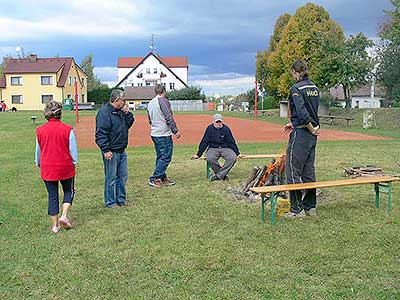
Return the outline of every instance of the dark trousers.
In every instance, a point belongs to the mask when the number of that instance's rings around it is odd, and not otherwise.
[[[60,182],[62,186],[64,196],[63,199],[63,203],[68,203],[72,204],[74,196],[74,177],[68,179],[57,181],[44,181],[46,188],[48,192],[48,215],[54,216],[59,214],[59,189],[58,187]]]
[[[316,181],[315,174],[315,168],[314,164],[315,160],[315,152],[317,141],[317,137],[313,135],[306,128],[294,128],[290,135],[289,141],[286,153],[286,175],[288,184],[312,182]],[[290,191],[290,195],[291,211],[297,213],[303,209],[308,210],[316,207],[316,189],[305,190],[304,195],[302,191]]]
[[[172,136],[159,137],[155,137],[151,136],[152,139],[155,146],[156,154],[156,162],[155,169],[153,174],[150,178],[150,182],[155,180],[158,179],[164,180],[167,176],[166,171],[172,159],[173,149],[173,143]]]

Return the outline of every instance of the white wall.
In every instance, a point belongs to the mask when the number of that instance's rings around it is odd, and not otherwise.
[[[351,106],[353,108],[359,107],[357,108],[379,108],[381,104],[382,103],[378,100],[383,100],[380,98],[362,97],[352,97],[352,101]]]
[[[171,72],[171,71],[162,64],[161,64],[157,58],[151,55],[130,74],[126,80],[119,85],[123,87],[126,86],[146,86],[146,82],[150,82],[152,87],[156,83],[165,83],[166,89],[167,91],[170,90],[170,83],[174,83],[174,89],[180,89],[186,86]],[[181,80],[187,84],[187,68],[173,68],[172,70]],[[118,68],[118,83],[133,69],[131,68]],[[146,74],[146,68],[150,68],[150,74]],[[161,71],[167,77],[160,78]],[[142,78],[138,78],[137,75],[141,73],[143,75]],[[157,72],[158,73],[154,74],[154,68],[157,68]]]

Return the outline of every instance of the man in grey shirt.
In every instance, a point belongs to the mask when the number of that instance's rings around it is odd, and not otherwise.
[[[151,127],[151,137],[155,146],[156,156],[156,166],[153,174],[149,179],[149,185],[159,188],[166,186],[170,186],[175,184],[175,182],[169,179],[166,174],[167,168],[172,159],[173,147],[172,133],[179,139],[181,135],[174,120],[173,115],[169,101],[165,97],[166,91],[164,86],[157,84],[155,87],[156,96],[149,102],[147,109],[148,116]]]

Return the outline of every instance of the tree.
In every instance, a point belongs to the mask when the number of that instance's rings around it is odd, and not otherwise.
[[[276,50],[279,43],[283,35],[283,31],[290,19],[290,14],[284,14],[279,16],[275,24],[273,34],[270,38],[269,48],[265,51],[261,51],[257,53],[256,62],[256,79],[259,84],[261,89],[265,91],[270,95],[277,97],[279,96],[277,89],[277,85],[276,80],[282,72],[280,68],[275,68],[271,64],[271,60],[276,54]]]
[[[400,89],[400,67],[399,69],[400,61],[400,0],[391,0],[394,7],[393,11],[386,11],[386,19],[379,34],[381,39],[378,51],[378,57],[377,78],[386,88],[386,96],[383,105],[386,107],[390,106],[395,99],[394,95],[397,94]]]
[[[80,66],[84,71],[88,77],[87,80],[87,86],[88,92],[98,88],[102,86],[101,82],[100,81],[94,73],[93,59],[93,55],[91,52],[90,54],[83,58]],[[103,87],[105,87],[104,84]]]
[[[4,70],[5,70],[7,63],[8,60],[12,58],[11,56],[7,55],[5,56],[4,56],[1,64],[0,65],[0,79],[2,78]]]
[[[167,91],[166,97],[170,100],[200,100],[205,101],[206,97],[201,91],[201,87],[191,86],[190,87],[186,87],[178,90]]]
[[[360,33],[355,36],[350,36],[343,45],[331,45],[328,40],[323,44],[322,51],[322,55],[317,58],[319,58],[320,66],[315,80],[320,83],[322,87],[342,86],[346,103],[346,108],[351,108],[351,92],[367,83],[372,71],[373,63],[372,58],[368,57],[367,48],[372,47],[373,43],[362,33]]]
[[[270,41],[270,46],[267,54],[259,54],[257,62],[257,79],[269,95],[276,97],[288,97],[289,89],[294,82],[290,72],[290,65],[297,59],[302,59],[307,62],[311,76],[317,85],[325,87],[326,77],[330,74],[321,73],[321,66],[330,54],[324,51],[323,45],[328,44],[337,48],[344,44],[345,40],[344,34],[342,28],[330,18],[329,14],[322,8],[324,7],[309,3],[298,9],[293,16],[283,15],[280,17],[275,25],[274,33]],[[329,83],[334,80],[328,80]]]

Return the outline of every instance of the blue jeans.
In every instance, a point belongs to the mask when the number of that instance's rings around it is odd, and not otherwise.
[[[173,143],[172,136],[160,137],[153,137],[152,135],[153,144],[154,142],[157,157],[156,158],[156,162],[155,169],[153,174],[150,178],[150,181],[153,181],[157,179],[161,179],[162,180],[167,177],[166,172],[168,166],[172,159],[173,147]]]
[[[125,205],[126,199],[126,191],[125,186],[128,176],[127,155],[125,151],[121,153],[113,152],[112,159],[108,160],[104,159],[104,155],[102,152],[104,167],[105,174],[104,189],[104,198],[106,207],[112,207],[116,205]]]

